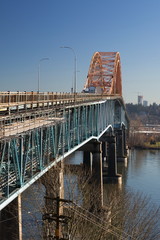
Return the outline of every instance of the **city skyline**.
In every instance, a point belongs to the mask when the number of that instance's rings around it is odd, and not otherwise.
[[[116,51],[120,52],[122,73],[123,96],[126,102],[131,102],[136,103],[138,92],[145,97],[149,103],[155,102],[160,104],[159,93],[160,83],[159,78],[160,50],[159,46],[160,38],[160,31],[159,26],[160,18],[159,11],[160,3],[158,0],[148,1],[141,0],[132,2],[125,0],[121,2],[117,0],[110,2],[104,0],[96,1],[63,1],[39,0],[23,2],[19,0],[1,0],[0,5],[0,29],[1,33],[0,46],[0,76],[1,86],[0,91],[38,91],[38,72],[40,75],[40,91],[60,91],[69,92],[73,86],[74,74],[74,57],[70,49],[62,49],[61,46],[68,46],[74,49],[77,59],[77,92],[82,90],[86,80],[91,59],[95,51],[109,52]],[[48,61],[40,61],[44,58],[48,58]]]

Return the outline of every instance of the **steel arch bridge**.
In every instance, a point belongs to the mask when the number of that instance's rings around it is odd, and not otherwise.
[[[91,60],[91,61],[86,82],[84,87],[84,91],[92,92],[93,91],[99,93],[104,93],[109,95],[113,94],[113,95],[117,94],[121,96],[122,96],[122,84],[121,71],[120,56],[119,52],[95,52]]]
[[[92,140],[99,140],[103,134],[111,129],[122,129],[122,125],[127,129],[129,124],[122,96],[122,85],[120,61],[120,57],[119,53],[108,53],[96,52],[93,56],[90,66],[87,81],[85,85],[85,89],[92,87],[102,90],[100,93],[73,93],[64,94],[58,93],[20,92],[12,93],[10,92],[0,93],[0,112],[4,112],[7,116],[0,116],[0,207],[0,211],[51,168],[70,154]]]

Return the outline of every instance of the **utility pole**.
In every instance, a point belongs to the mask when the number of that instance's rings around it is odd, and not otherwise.
[[[62,215],[60,215],[60,202],[63,202],[72,203],[72,201],[64,199],[62,199],[58,196],[55,198],[53,198],[49,196],[45,196],[45,198],[53,201],[56,201],[56,212],[55,214],[51,213],[47,213],[43,214],[42,219],[44,220],[48,220],[49,222],[54,221],[56,222],[55,237],[52,239],[61,240],[69,240],[65,238],[60,238],[60,223],[67,223],[69,217]]]

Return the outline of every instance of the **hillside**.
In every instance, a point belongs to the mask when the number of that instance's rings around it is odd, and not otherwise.
[[[130,103],[125,105],[127,106],[126,107],[129,118],[133,120],[139,121],[144,125],[148,124],[159,125],[160,123],[160,105],[155,104],[155,103],[149,106],[145,107],[144,106]]]

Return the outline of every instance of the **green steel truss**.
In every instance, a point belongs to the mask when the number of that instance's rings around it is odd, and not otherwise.
[[[49,118],[55,117],[61,120],[50,123],[12,136],[6,137],[0,139],[0,205],[21,188],[30,182],[38,173],[43,172],[46,168],[52,164],[61,156],[72,151],[75,147],[83,144],[88,138],[97,137],[109,126],[121,128],[122,122],[127,128],[128,122],[125,109],[123,103],[116,100],[105,100],[105,101],[89,103],[84,105],[69,106],[54,110],[53,114],[49,114]]]

